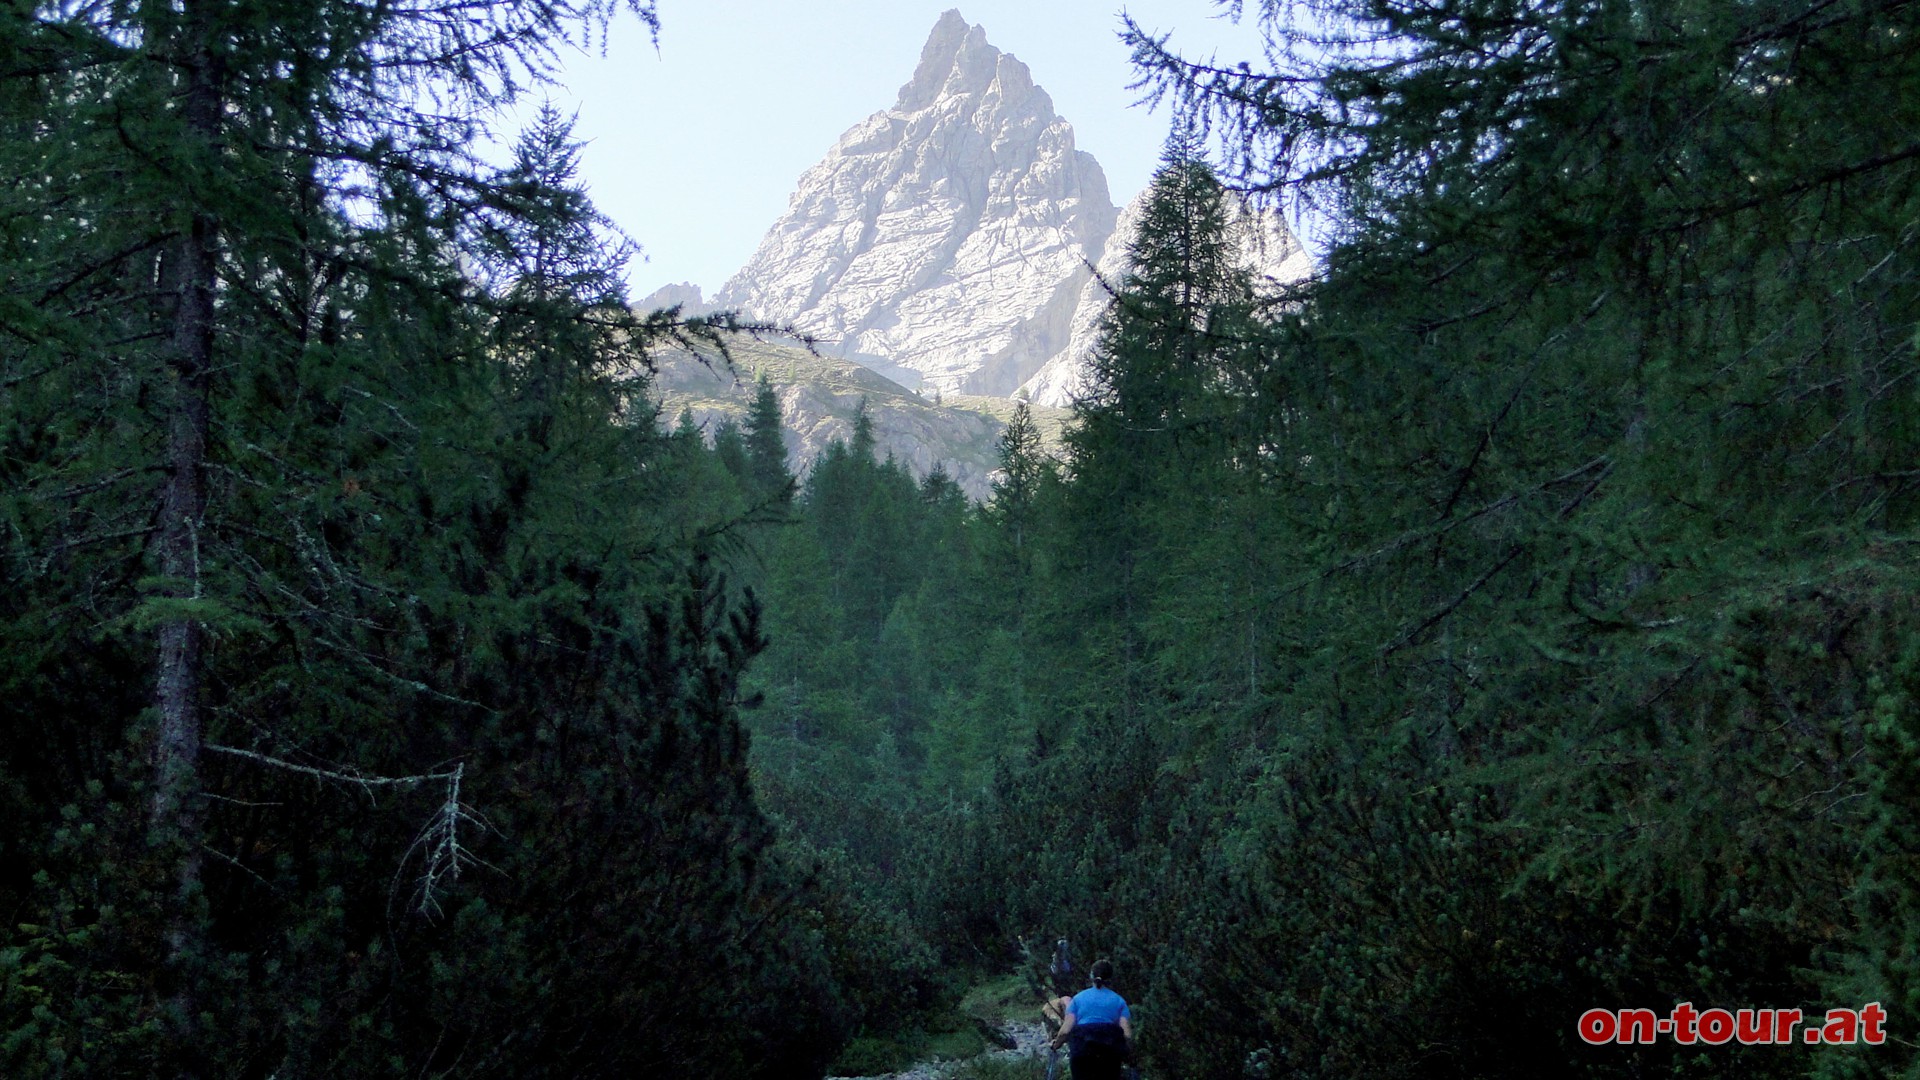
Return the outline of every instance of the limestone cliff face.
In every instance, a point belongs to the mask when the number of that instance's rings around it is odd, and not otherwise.
[[[765,235],[754,255],[709,305],[691,285],[668,286],[642,302],[642,308],[680,304],[688,315],[718,307],[811,334],[821,351],[856,361],[912,390],[932,395],[1026,396],[1039,405],[1067,406],[1080,389],[1110,296],[1131,268],[1128,250],[1146,195],[1116,212],[1099,163],[1075,147],[1073,133],[1020,61],[988,44],[984,30],[949,10],[937,23],[895,105],[852,127],[800,180],[786,212]],[[1235,204],[1233,226],[1243,262],[1265,288],[1275,290],[1310,273],[1311,263],[1278,214]]]
[[[893,378],[928,391],[1007,396],[1067,347],[1092,264],[1104,251],[1116,217],[1102,169],[1091,156],[1076,149],[1072,130],[1021,61],[989,45],[984,30],[951,11],[940,17],[895,105],[856,125],[801,179],[785,214],[768,232],[752,257],[714,301],[763,319],[788,323]]]

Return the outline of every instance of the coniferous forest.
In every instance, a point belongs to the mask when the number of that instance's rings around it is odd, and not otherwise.
[[[1920,1075],[1920,5],[1903,0],[1254,0],[1265,57],[1199,63],[1133,26],[1136,70],[1175,126],[1062,453],[1016,413],[988,501],[878,455],[869,421],[796,478],[767,385],[743,424],[707,431],[652,404],[649,357],[675,347],[725,366],[737,319],[632,310],[621,281],[629,246],[585,197],[566,115],[540,110],[504,164],[474,157],[476,135],[616,17],[659,27],[652,3],[605,0],[19,0],[0,7],[0,1074],[22,1077],[812,1077],[856,1067],[984,981],[1032,969],[1055,937],[1116,962],[1149,1078],[1891,1077]],[[1886,1007],[1883,1046],[1586,1045],[1585,1009]],[[1320,223],[1330,238],[1315,276],[1279,298],[1259,291],[1230,255],[1231,202],[1246,190]]]

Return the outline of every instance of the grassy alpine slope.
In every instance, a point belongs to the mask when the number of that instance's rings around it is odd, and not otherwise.
[[[740,339],[729,343],[729,361],[703,360],[687,350],[666,350],[653,357],[659,369],[653,383],[663,416],[676,418],[686,409],[696,424],[711,432],[726,424],[745,426],[759,379],[766,377],[779,399],[790,466],[804,476],[833,439],[849,440],[856,412],[864,400],[872,421],[878,454],[893,456],[919,478],[941,468],[972,498],[983,501],[991,492],[991,475],[999,466],[998,441],[1018,404],[1012,400],[964,395],[922,396],[854,362],[775,342]],[[1044,406],[1029,407],[1047,448],[1058,450],[1068,411]]]

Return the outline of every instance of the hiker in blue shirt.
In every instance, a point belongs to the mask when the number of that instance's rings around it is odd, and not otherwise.
[[[1129,1006],[1125,1000],[1107,986],[1113,975],[1113,965],[1105,958],[1094,963],[1089,972],[1093,985],[1074,996],[1067,1007],[1064,1022],[1051,1041],[1055,1049],[1064,1043],[1070,1044],[1069,1057],[1074,1080],[1118,1080],[1123,1065],[1129,1056],[1132,1037]]]

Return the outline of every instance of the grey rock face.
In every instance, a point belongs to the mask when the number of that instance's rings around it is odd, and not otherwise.
[[[682,282],[662,286],[633,305],[636,310],[643,313],[679,305],[683,316],[689,317],[708,313],[712,308],[704,299],[700,287],[694,283]]]
[[[785,215],[768,231],[755,254],[714,300],[754,317],[788,323],[909,386],[947,392],[1007,396],[1067,347],[1089,271],[1104,250],[1116,217],[1102,169],[1091,156],[1076,149],[1073,133],[1021,62],[988,44],[984,31],[950,10],[940,18],[896,104],[853,127],[801,180]]]
[[[717,306],[817,337],[820,349],[854,360],[914,391],[1003,397],[1021,394],[1039,405],[1066,406],[1079,393],[1111,294],[1131,268],[1128,250],[1146,195],[1116,212],[1099,163],[1075,147],[1073,133],[1020,61],[988,44],[984,30],[950,10],[939,19],[895,105],[852,127],[800,180],[785,215],[767,232],[753,256],[704,309],[697,290],[671,285],[641,304],[688,303],[688,314]],[[1275,291],[1308,275],[1311,263],[1278,214],[1241,205],[1234,219],[1244,263],[1264,286]]]

